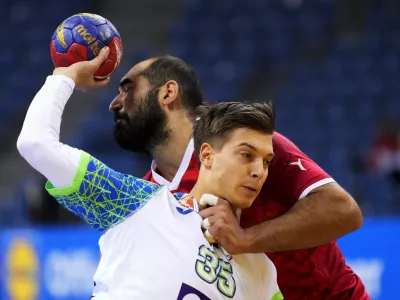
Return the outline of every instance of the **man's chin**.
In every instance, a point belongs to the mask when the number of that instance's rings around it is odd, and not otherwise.
[[[235,203],[230,203],[235,207],[241,209],[246,209],[252,206],[253,203],[255,199],[255,197],[250,197],[246,196],[248,197],[242,197],[239,199],[235,199]]]
[[[139,140],[134,138],[127,138],[126,136],[120,135],[119,136],[118,132],[114,131],[114,138],[119,147],[123,148],[124,150],[141,153],[148,154],[148,151],[144,148],[145,144]]]
[[[132,143],[131,142],[125,135],[122,129],[120,128],[114,127],[114,139],[118,145],[120,147],[126,150],[131,150]]]

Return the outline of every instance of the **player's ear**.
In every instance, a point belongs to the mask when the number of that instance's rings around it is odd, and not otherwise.
[[[159,90],[159,100],[162,106],[167,106],[171,104],[177,99],[179,92],[179,86],[177,82],[173,80],[169,80],[167,83],[162,86]]]
[[[199,155],[199,159],[201,163],[206,169],[210,169],[212,165],[214,156],[214,152],[213,149],[210,144],[206,143],[203,143],[200,148]]]

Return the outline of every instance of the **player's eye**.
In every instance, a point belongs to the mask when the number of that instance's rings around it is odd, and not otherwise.
[[[130,86],[124,85],[125,86],[120,86],[118,90],[118,94],[117,92],[118,95],[122,93],[126,93],[130,90]]]
[[[246,158],[251,158],[252,157],[251,153],[246,152],[242,152],[241,155]]]
[[[272,162],[272,160],[265,160],[263,161],[264,165],[269,166]]]

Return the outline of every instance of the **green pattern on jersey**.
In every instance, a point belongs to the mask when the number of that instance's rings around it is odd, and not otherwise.
[[[136,212],[156,194],[162,187],[151,182],[117,172],[110,168],[100,161],[92,157],[82,150],[79,166],[71,185],[66,187],[56,188],[48,181],[46,184],[47,191],[63,206],[76,215],[80,217],[95,230],[103,231],[122,221],[128,216]]]

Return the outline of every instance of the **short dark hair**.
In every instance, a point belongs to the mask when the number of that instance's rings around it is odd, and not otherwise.
[[[149,67],[141,72],[140,75],[144,76],[149,82],[152,88],[159,88],[171,79],[177,82],[179,86],[179,93],[181,97],[183,106],[190,114],[194,115],[196,108],[204,103],[200,84],[194,70],[184,61],[176,57],[166,55],[168,56],[157,57],[155,61],[149,65]]]
[[[195,122],[193,132],[194,145],[196,156],[200,165],[199,155],[202,143],[208,143],[214,147],[220,148],[224,145],[230,134],[233,130],[241,128],[246,128],[258,131],[267,134],[273,134],[275,127],[275,111],[272,102],[262,103],[228,102],[224,102],[208,106],[201,106],[196,110],[198,118]]]

